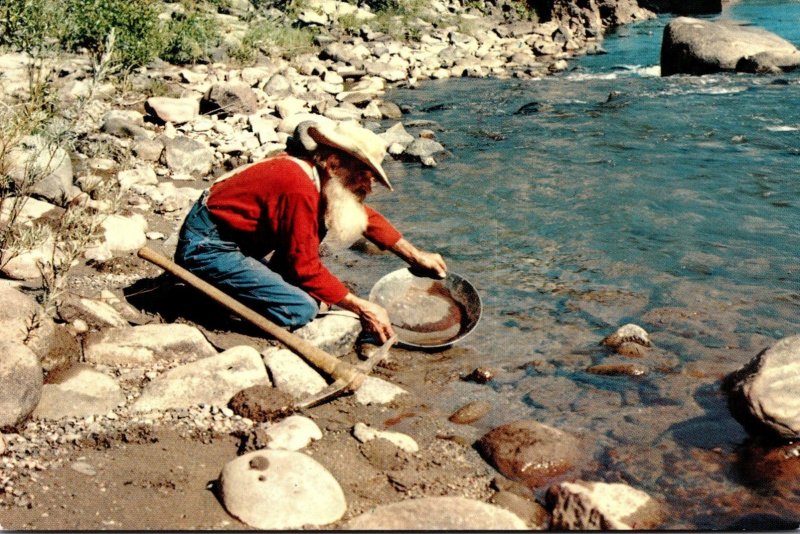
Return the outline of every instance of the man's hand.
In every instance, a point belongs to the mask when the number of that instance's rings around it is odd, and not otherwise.
[[[447,266],[442,256],[437,253],[422,251],[418,249],[402,237],[391,249],[396,254],[405,260],[411,267],[426,273],[442,278],[446,277]]]
[[[348,293],[343,299],[336,304],[341,307],[359,315],[364,330],[377,336],[382,344],[395,334],[392,327],[391,322],[386,311],[382,306]]]

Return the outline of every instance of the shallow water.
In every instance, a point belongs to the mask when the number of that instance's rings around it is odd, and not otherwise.
[[[402,121],[431,120],[441,126],[436,135],[450,153],[433,169],[391,161],[387,166],[397,190],[391,194],[378,193],[373,203],[419,246],[443,253],[451,269],[478,286],[485,309],[477,329],[458,346],[483,354],[487,365],[503,371],[483,389],[507,403],[506,418],[526,417],[581,434],[591,443],[594,462],[586,467],[585,479],[628,482],[675,507],[666,528],[722,528],[752,511],[799,516],[798,490],[760,484],[747,478],[741,458],[749,440],[729,413],[719,387],[720,379],[782,337],[800,332],[800,172],[800,73],[775,76],[725,75],[660,78],[658,66],[661,36],[667,17],[623,28],[603,42],[608,54],[575,60],[567,73],[539,80],[445,80],[394,91],[386,97],[411,109]],[[720,17],[750,21],[800,45],[800,2],[744,1],[727,8]],[[622,358],[597,345],[602,338],[629,321],[650,331],[655,347],[639,360]],[[646,367],[645,376],[601,376],[585,372],[593,364],[622,362]],[[490,394],[456,383],[453,395],[466,400]],[[376,272],[397,269],[397,259],[379,257]]]

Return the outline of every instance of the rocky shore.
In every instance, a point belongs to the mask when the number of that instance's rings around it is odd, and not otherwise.
[[[126,91],[93,81],[89,59],[69,56],[57,66],[57,92],[76,107],[93,95],[79,122],[79,151],[51,150],[35,135],[12,148],[9,175],[20,174],[45,153],[46,171],[17,212],[3,204],[3,223],[57,227],[74,205],[95,214],[100,238],[89,243],[77,258],[53,248],[56,232],[46,233],[26,250],[3,250],[0,321],[3,361],[0,367],[0,524],[9,529],[297,529],[603,529],[659,527],[667,511],[647,494],[626,484],[575,479],[589,457],[580,438],[539,422],[522,420],[483,433],[473,426],[489,409],[478,401],[449,414],[431,400],[448,381],[487,383],[493,376],[475,357],[453,348],[415,370],[415,353],[397,350],[354,395],[281,420],[269,421],[258,408],[277,392],[301,399],[322,390],[327,380],[293,353],[257,333],[135,256],[144,245],[170,256],[185,212],[214,178],[237,166],[283,150],[295,125],[305,119],[361,121],[384,137],[391,155],[412,165],[433,165],[448,150],[436,140],[435,124],[403,124],[403,110],[383,97],[390,86],[451,77],[538,77],[567,69],[572,56],[602,52],[602,35],[608,28],[654,16],[634,1],[545,2],[538,21],[520,17],[507,2],[485,2],[480,10],[457,2],[431,2],[428,7],[452,24],[417,23],[418,39],[400,41],[369,28],[370,11],[333,0],[312,1],[298,16],[299,23],[318,26],[320,52],[238,68],[222,62],[184,67],[158,63],[133,73]],[[358,320],[331,315],[315,321],[297,333],[325,351],[356,362],[361,352]],[[71,262],[70,277],[51,314],[41,313],[42,262]],[[0,55],[5,78],[3,100],[25,97],[27,59],[20,54]],[[628,324],[602,342],[617,354],[645,354],[651,343],[646,331]],[[796,339],[772,352],[772,365],[786,366],[785,353],[797,354]],[[344,13],[363,21],[355,37],[336,26]],[[241,22],[235,10],[218,21],[234,37]],[[154,82],[169,84],[171,96],[145,96]],[[796,420],[778,424],[782,436],[798,434]],[[596,370],[600,373],[636,373],[631,367]],[[743,391],[752,380],[742,375],[733,390]],[[115,196],[97,193],[111,181]]]

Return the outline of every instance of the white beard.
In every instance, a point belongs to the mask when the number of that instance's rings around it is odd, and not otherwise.
[[[324,243],[335,250],[344,250],[361,238],[367,227],[368,219],[364,207],[355,194],[343,186],[340,180],[336,176],[331,176],[323,187],[322,192],[326,201],[326,208],[324,219],[327,231]]]

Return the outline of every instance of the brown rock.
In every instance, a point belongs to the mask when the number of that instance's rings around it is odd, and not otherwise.
[[[632,364],[600,364],[587,368],[587,372],[598,375],[613,376],[640,376],[646,374],[647,370],[640,366]]]
[[[232,397],[228,405],[236,414],[256,422],[268,422],[282,417],[289,414],[295,401],[293,397],[282,391],[267,385],[256,385],[242,390]]]
[[[534,500],[525,498],[512,492],[504,491],[500,491],[491,498],[490,502],[499,506],[513,513],[525,521],[527,525],[533,529],[540,530],[545,530],[549,523],[549,515],[545,508]]]
[[[466,381],[471,381],[479,384],[483,384],[487,383],[493,379],[495,373],[490,369],[478,367],[469,374],[462,378]]]
[[[647,348],[637,343],[633,342],[625,342],[615,348],[615,352],[620,355],[627,357],[634,358],[641,358],[645,356],[647,352]]]
[[[477,449],[488,462],[507,477],[520,480],[533,489],[551,479],[567,472],[578,464],[581,458],[580,443],[576,437],[563,431],[529,420],[521,420],[498,427],[483,436],[476,444]]]
[[[449,417],[449,421],[458,424],[469,424],[478,420],[485,416],[491,409],[491,404],[487,401],[476,401],[467,404],[460,408]]]

